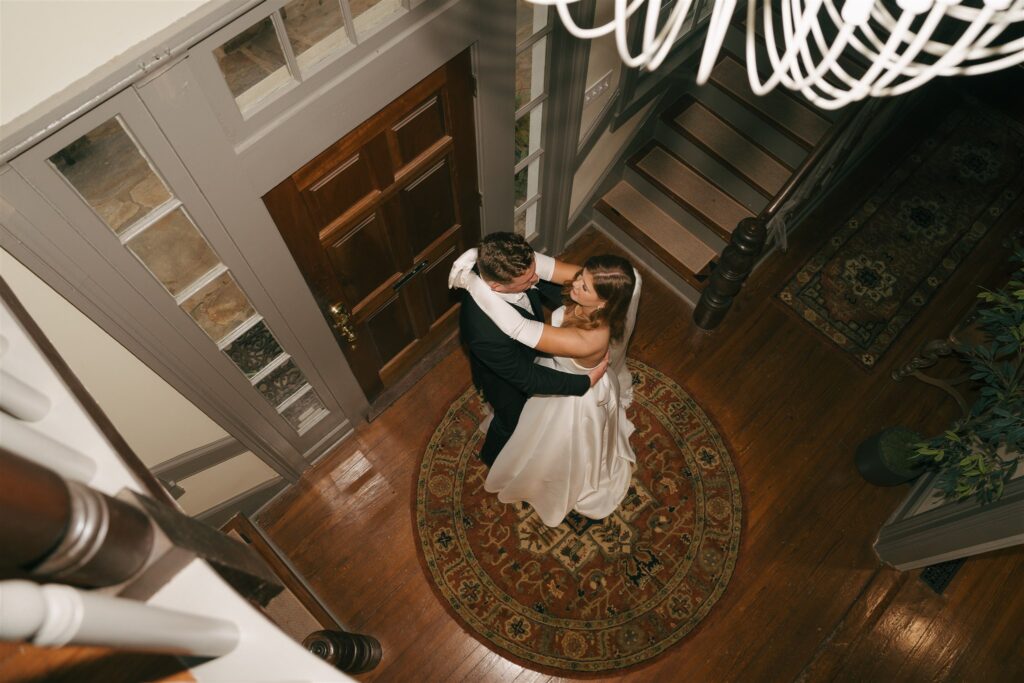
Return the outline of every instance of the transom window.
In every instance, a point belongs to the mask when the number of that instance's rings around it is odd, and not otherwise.
[[[237,34],[214,49],[213,54],[230,91],[243,117],[247,118],[263,106],[297,85],[328,62],[341,55],[407,11],[408,0],[291,0],[282,4],[270,14]]]

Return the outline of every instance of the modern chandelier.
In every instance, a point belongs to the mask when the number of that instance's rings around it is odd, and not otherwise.
[[[1024,0],[747,0],[745,56],[750,85],[756,94],[763,95],[779,85],[799,92],[822,109],[836,109],[866,97],[900,95],[938,76],[985,74],[1024,62]],[[663,63],[687,23],[688,16],[701,10],[701,0],[677,0],[661,17],[663,0],[615,0],[614,18],[604,25],[587,28],[578,25],[568,9],[576,0],[527,0],[533,4],[555,5],[567,32],[581,39],[593,39],[614,32],[619,55],[626,66],[654,71]],[[713,6],[696,78],[698,85],[708,82],[739,0],[713,0]],[[642,40],[638,54],[632,54],[628,29],[630,20],[643,21]],[[852,55],[868,63],[864,72],[854,76],[841,60]]]

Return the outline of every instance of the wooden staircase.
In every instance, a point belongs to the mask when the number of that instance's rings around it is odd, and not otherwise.
[[[593,220],[614,235],[617,230],[653,255],[686,286],[681,294],[695,304],[740,220],[758,216],[780,192],[817,146],[827,141],[829,133],[845,113],[818,110],[800,96],[780,88],[763,97],[752,94],[742,59],[743,33],[733,27],[708,84],[687,90],[661,114],[652,139],[626,162],[622,179],[598,200]]]

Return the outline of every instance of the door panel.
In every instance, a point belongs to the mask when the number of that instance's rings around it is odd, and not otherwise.
[[[300,188],[314,217],[318,228],[324,228],[359,202],[377,191],[365,157],[355,154],[314,184],[305,188]]]
[[[400,168],[412,161],[435,143],[447,136],[448,132],[446,127],[442,101],[433,95],[402,121],[396,124],[392,129],[395,138],[398,155],[396,167]]]
[[[371,401],[455,329],[457,298],[447,288],[447,272],[456,255],[479,240],[479,212],[470,59],[468,50],[439,69],[291,175],[263,197],[265,203],[342,347],[362,388]]]
[[[451,175],[449,171],[450,157],[446,157],[435,166],[424,173],[400,192],[400,200],[406,225],[415,227],[409,234],[410,245],[416,253],[421,251],[456,224],[455,198]]]
[[[337,280],[343,298],[351,304],[351,308],[356,308],[385,281],[401,273],[392,253],[390,241],[384,221],[375,213],[367,217],[334,243],[325,247],[333,266],[333,274]]]
[[[397,295],[392,297],[382,306],[374,310],[372,314],[366,320],[363,326],[369,330],[370,341],[377,349],[382,359],[386,361],[397,355],[416,341],[416,337],[402,297]]]
[[[432,315],[431,322],[433,323],[458,302],[458,292],[448,288],[447,281],[452,264],[461,252],[456,242],[451,244],[435,260],[430,268],[422,274],[422,279]]]

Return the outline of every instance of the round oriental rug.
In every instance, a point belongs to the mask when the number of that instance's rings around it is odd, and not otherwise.
[[[567,672],[599,672],[646,663],[680,640],[700,622],[723,593],[735,566],[740,542],[741,504],[738,478],[723,439],[702,409],[672,379],[642,363],[629,359],[636,396],[628,412],[637,429],[630,439],[638,460],[628,495],[618,510],[603,521],[594,521],[573,513],[557,528],[546,527],[527,504],[505,504],[483,489],[487,470],[477,457],[484,436],[478,429],[484,408],[472,387],[454,401],[426,448],[417,483],[416,520],[424,560],[437,591],[467,628],[485,643],[525,665]]]

